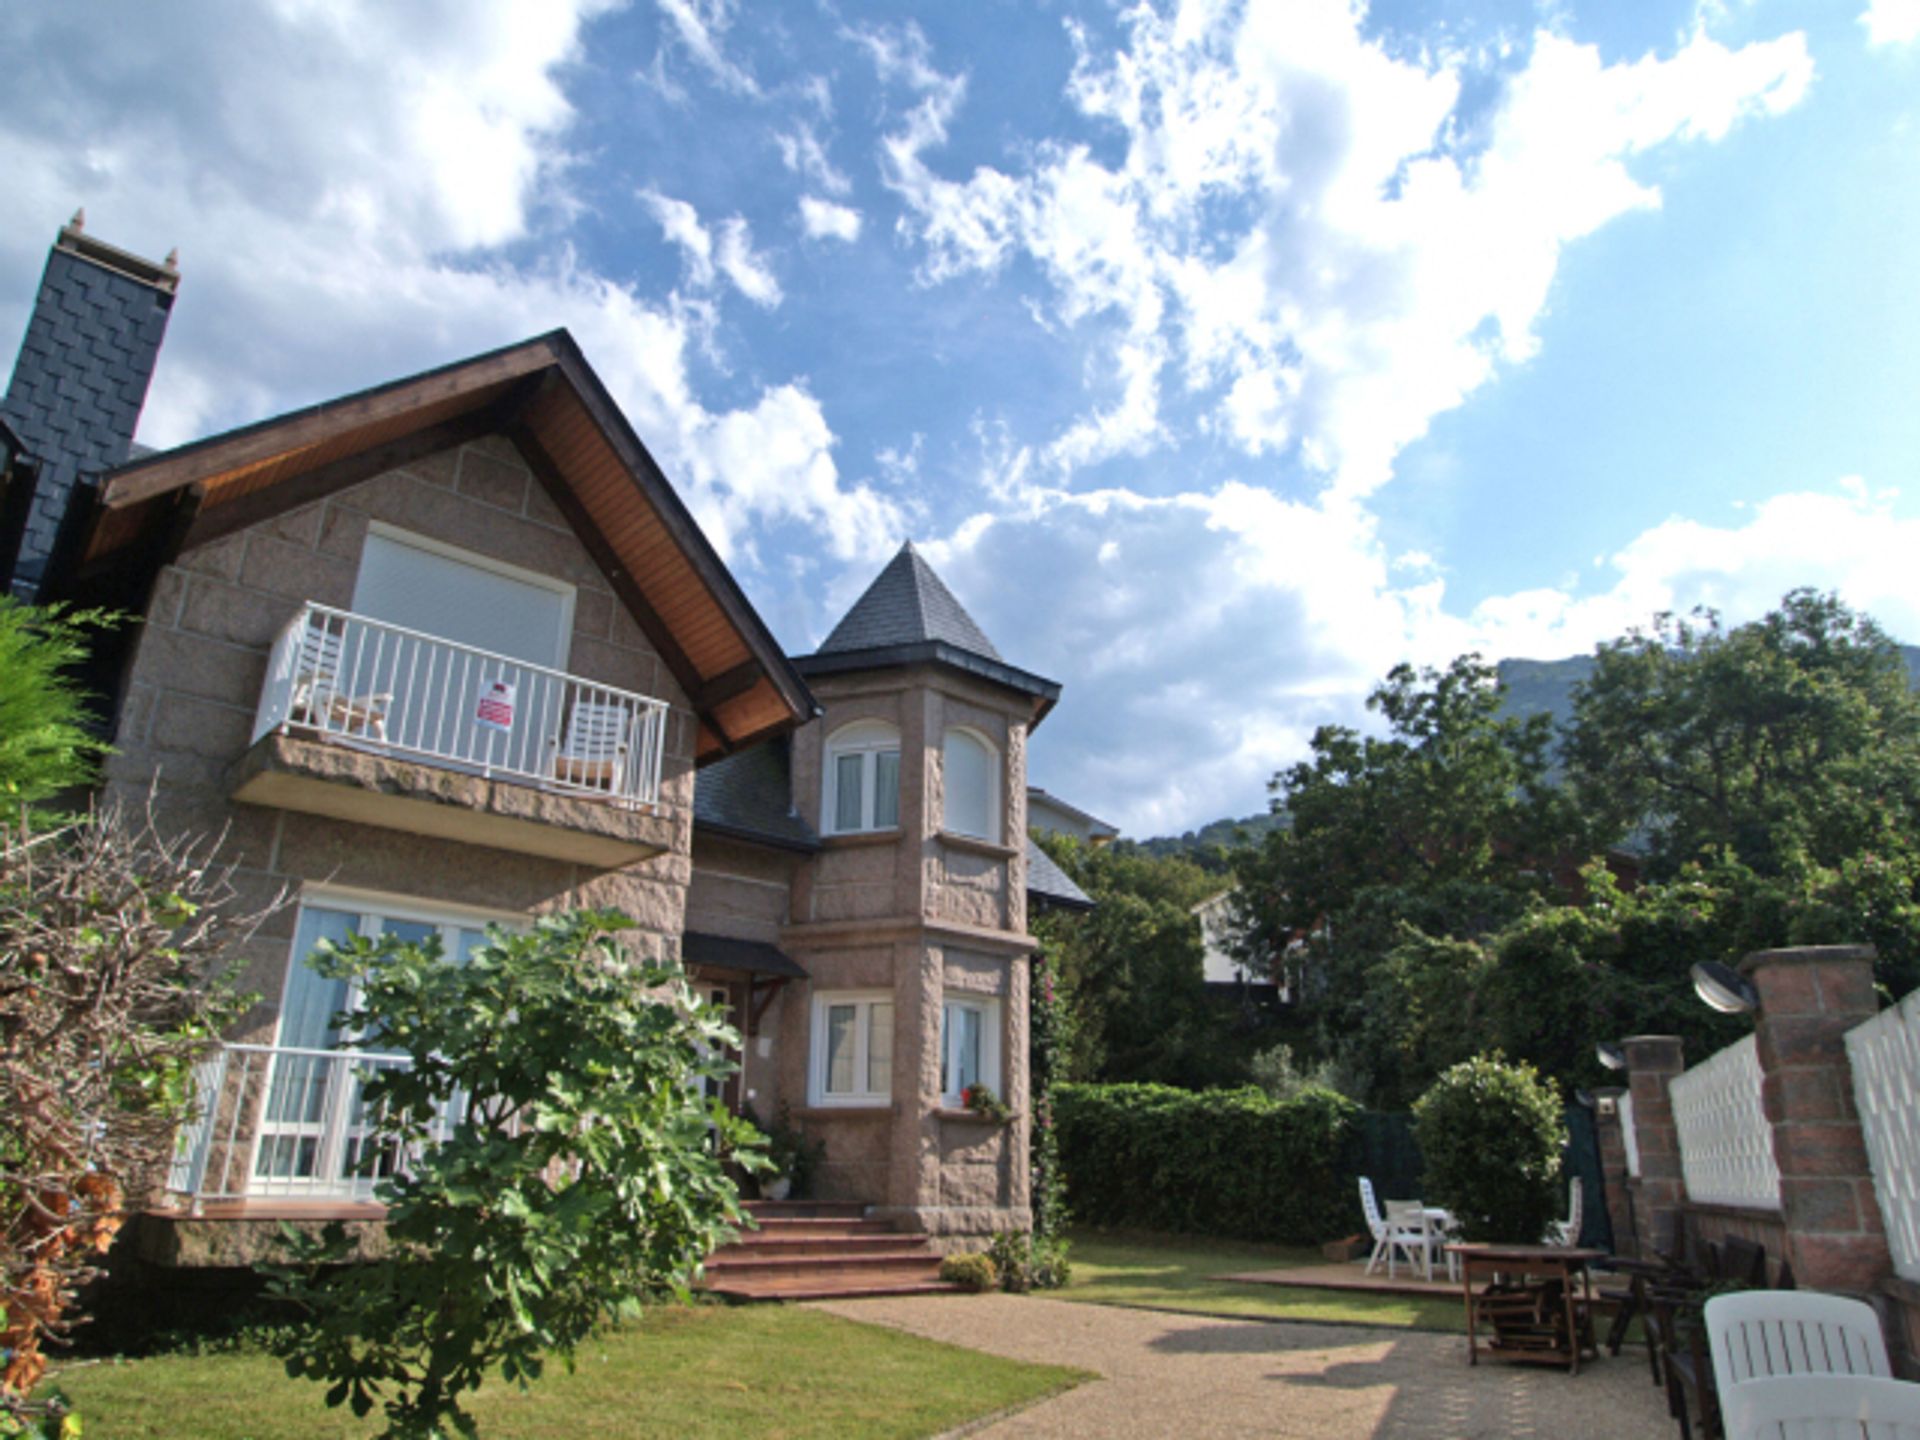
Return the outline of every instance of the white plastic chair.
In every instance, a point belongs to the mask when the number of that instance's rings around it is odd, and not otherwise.
[[[1428,1282],[1433,1281],[1433,1265],[1435,1254],[1444,1252],[1445,1239],[1438,1224],[1419,1200],[1409,1201],[1388,1201],[1386,1221],[1390,1232],[1389,1278],[1393,1278],[1393,1256],[1396,1251],[1406,1254],[1410,1264],[1419,1264]]]
[[[387,693],[356,695],[341,690],[344,643],[343,633],[331,627],[323,616],[312,615],[302,636],[289,712],[291,717],[327,731],[384,740],[387,712],[393,696]]]
[[[583,701],[576,702],[569,714],[565,737],[555,754],[553,774],[555,781],[618,795],[622,790],[628,758],[632,713],[625,704]]]
[[[1717,1390],[1724,1411],[1734,1395],[1751,1385],[1779,1378],[1838,1376],[1886,1378],[1892,1374],[1880,1322],[1871,1307],[1860,1301],[1816,1292],[1763,1290],[1731,1293],[1710,1298],[1705,1307],[1705,1322]]]
[[[1799,1375],[1746,1382],[1721,1400],[1726,1440],[1920,1440],[1920,1386],[1885,1378],[1849,1375]]]
[[[1583,1223],[1583,1185],[1577,1177],[1570,1182],[1569,1193],[1569,1214],[1565,1221],[1554,1222],[1550,1227],[1549,1236],[1550,1243],[1568,1247],[1577,1245]]]

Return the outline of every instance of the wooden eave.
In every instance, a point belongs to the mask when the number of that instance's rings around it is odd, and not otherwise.
[[[702,762],[790,729],[817,713],[813,697],[565,330],[150,457],[112,472],[99,489],[68,590],[142,610],[158,571],[179,554],[465,440],[498,433],[512,440],[686,693],[698,718],[696,756]]]

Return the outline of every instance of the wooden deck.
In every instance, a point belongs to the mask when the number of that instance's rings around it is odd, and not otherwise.
[[[1446,1279],[1444,1267],[1436,1264],[1434,1281],[1428,1283],[1418,1271],[1402,1265],[1395,1277],[1389,1279],[1384,1265],[1372,1276],[1367,1275],[1364,1261],[1332,1263],[1228,1274],[1219,1278],[1233,1282],[1307,1288],[1326,1289],[1426,1298],[1459,1299],[1462,1293],[1460,1281]]]

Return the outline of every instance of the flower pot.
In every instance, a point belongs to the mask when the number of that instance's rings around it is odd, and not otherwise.
[[[790,1177],[781,1176],[776,1178],[762,1181],[760,1187],[762,1198],[776,1202],[786,1200],[790,1194],[792,1182]]]

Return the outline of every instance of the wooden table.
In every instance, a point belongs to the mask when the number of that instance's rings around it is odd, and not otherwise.
[[[1467,1312],[1470,1364],[1477,1364],[1482,1324],[1491,1326],[1496,1312],[1512,1322],[1530,1307],[1536,1323],[1526,1340],[1504,1343],[1497,1339],[1487,1344],[1487,1353],[1527,1363],[1562,1364],[1577,1375],[1581,1355],[1595,1351],[1592,1327],[1590,1262],[1605,1258],[1605,1251],[1548,1245],[1497,1245],[1468,1243],[1447,1246],[1460,1262]],[[1560,1288],[1557,1309],[1548,1309],[1547,1287],[1556,1281]],[[1475,1290],[1476,1276],[1503,1283],[1503,1288]],[[1503,1282],[1520,1281],[1509,1289]]]

